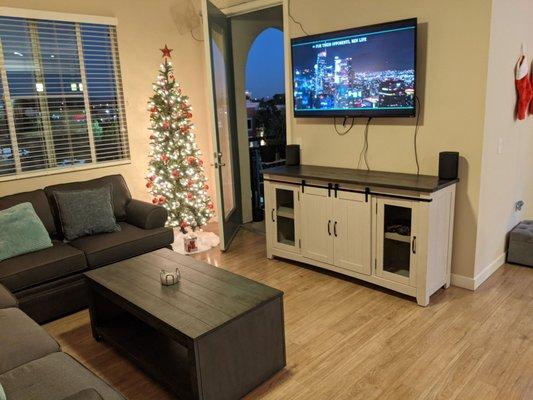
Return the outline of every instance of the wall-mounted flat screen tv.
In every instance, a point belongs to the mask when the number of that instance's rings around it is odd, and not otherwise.
[[[291,39],[292,55],[292,73],[295,117],[332,117],[337,116],[360,117],[412,117],[416,115],[416,54],[417,18],[404,20]]]

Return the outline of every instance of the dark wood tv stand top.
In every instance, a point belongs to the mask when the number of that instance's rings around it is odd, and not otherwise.
[[[297,166],[282,166],[263,170],[262,173],[271,177],[283,177],[304,180],[313,180],[334,183],[356,185],[364,187],[382,188],[413,191],[424,193],[433,193],[459,181],[458,179],[450,180],[440,180],[437,176],[400,173],[391,172],[341,168],[309,165],[301,165]]]

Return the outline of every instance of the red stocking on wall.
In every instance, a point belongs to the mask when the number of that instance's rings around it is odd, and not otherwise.
[[[533,97],[532,100],[530,102],[529,114],[533,116]],[[530,77],[531,75],[530,85],[533,91],[533,64],[532,66],[532,71]]]
[[[517,117],[520,121],[521,120],[525,119],[530,108],[531,101],[533,98],[533,92],[532,85],[528,71],[529,65],[525,55],[522,55],[519,60],[516,67],[516,87],[518,94]]]

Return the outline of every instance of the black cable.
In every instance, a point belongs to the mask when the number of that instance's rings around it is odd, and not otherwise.
[[[305,30],[303,26],[299,21],[295,20],[291,13],[291,0],[288,0],[288,4],[287,5],[289,18],[296,24],[297,24],[304,33],[308,36],[309,36],[309,33]]]
[[[415,130],[414,135],[414,152],[417,171],[417,175],[421,174],[420,173],[420,169],[418,155],[418,148],[417,141],[419,126],[419,122],[421,110],[420,101],[417,95],[415,97],[417,105],[417,114]]]
[[[353,117],[349,128],[343,132],[341,132],[338,130],[337,123],[336,121],[337,117],[334,117],[334,127],[336,132],[339,136],[343,136],[347,134],[353,128],[355,120],[355,118]],[[344,117],[343,126],[344,128],[348,117]]]
[[[358,170],[362,160],[363,160],[366,165],[366,170],[370,170],[368,162],[367,154],[368,152],[368,140],[369,126],[372,119],[372,117],[369,117],[366,124],[364,134],[364,142],[363,147],[359,156],[358,162],[356,167]]]

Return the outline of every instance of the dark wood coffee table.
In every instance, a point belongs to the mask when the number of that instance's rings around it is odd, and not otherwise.
[[[283,295],[281,291],[166,249],[153,252],[85,273],[89,293],[91,325],[94,339],[106,341],[130,358],[148,374],[165,384],[181,399],[238,399],[286,366],[284,332]],[[161,286],[159,274],[161,269],[174,270],[177,265],[181,269],[182,279],[176,286]]]

